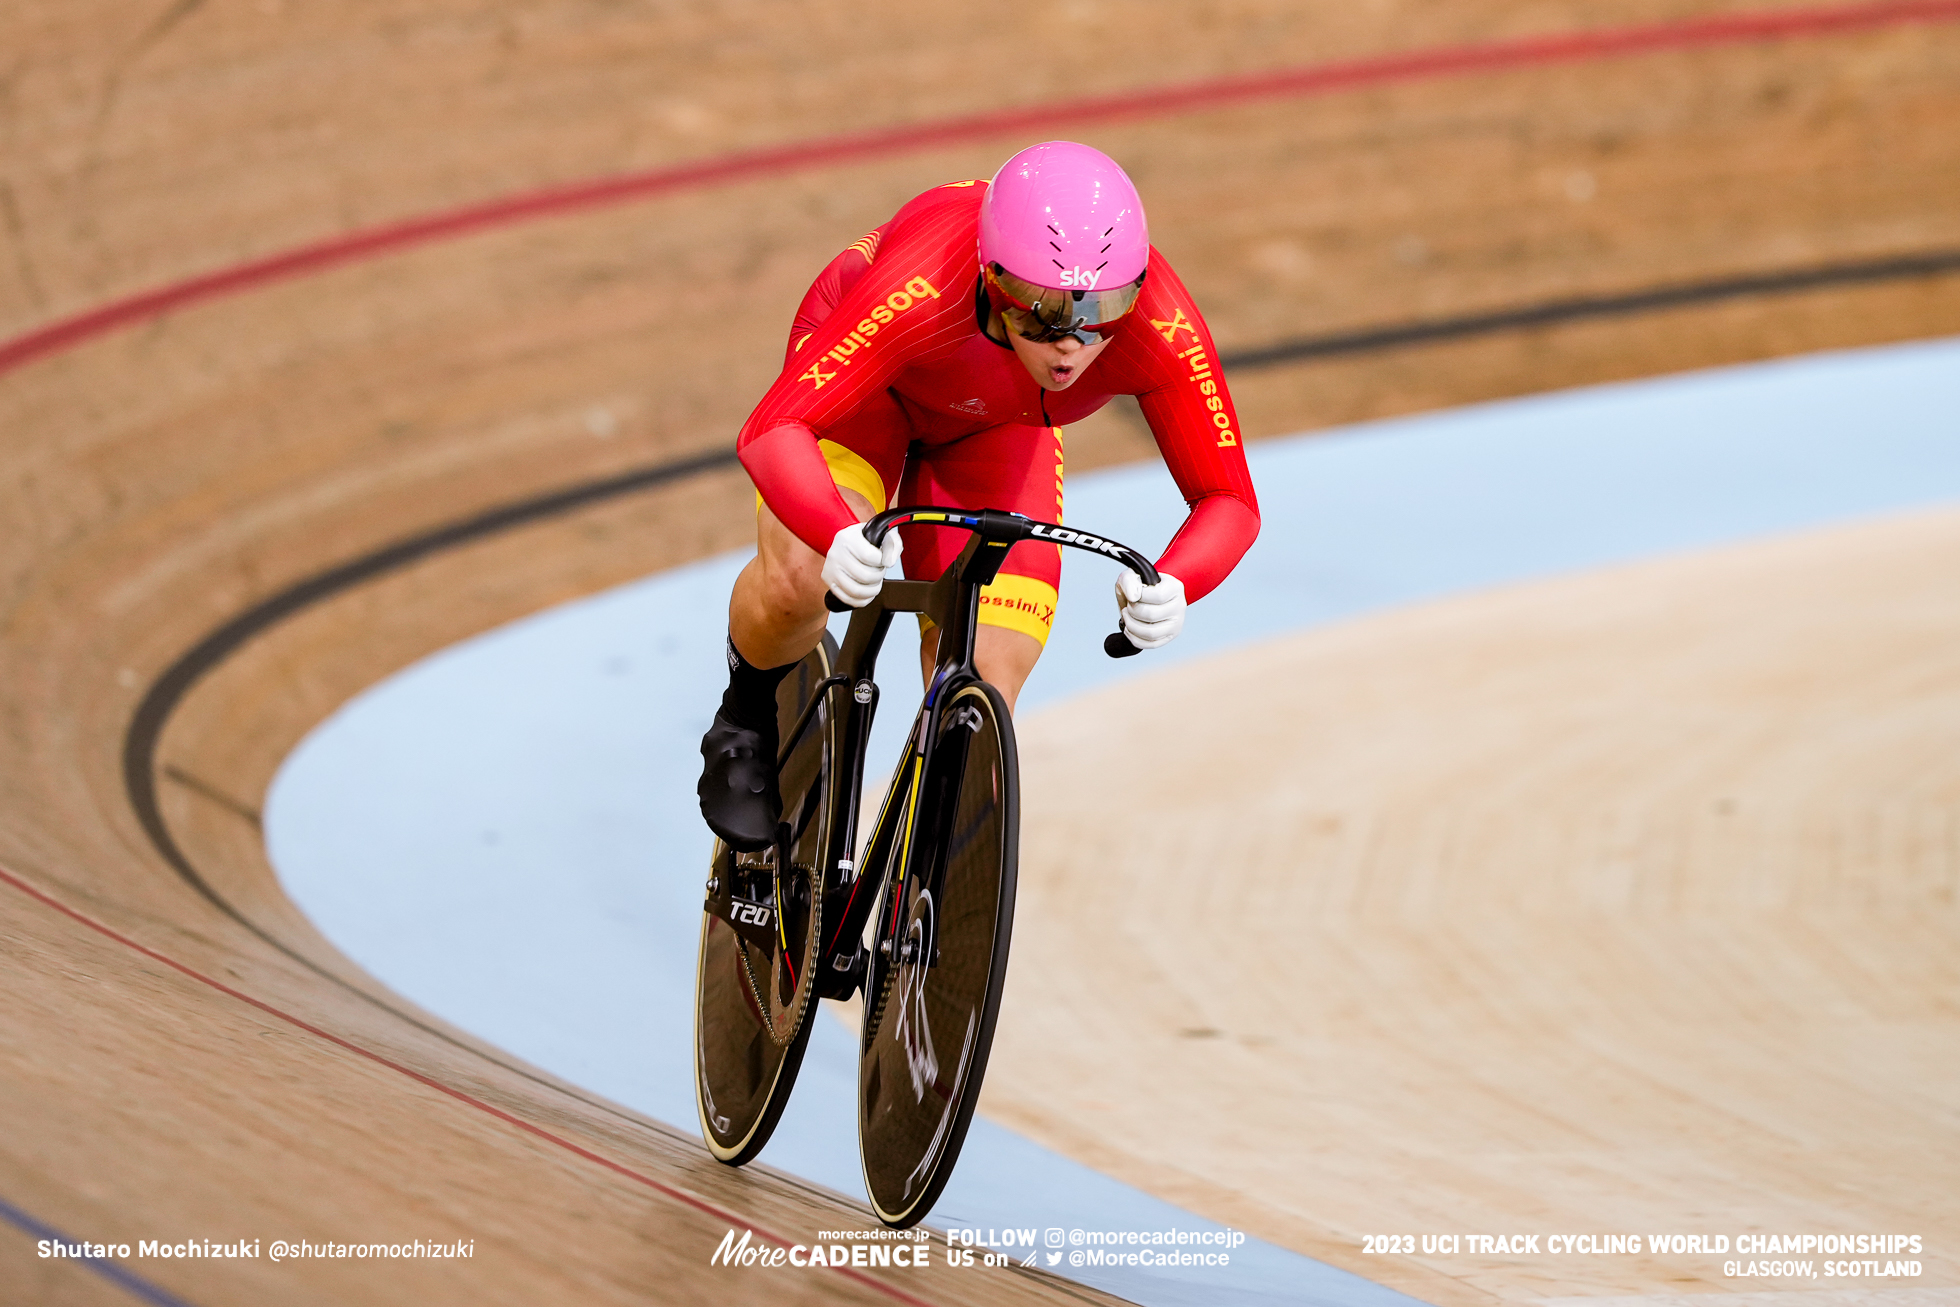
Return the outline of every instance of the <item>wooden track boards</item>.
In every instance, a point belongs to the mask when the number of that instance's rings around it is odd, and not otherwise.
[[[1960,767],[1951,744],[1960,725],[1960,512],[1947,510],[1467,596],[1240,650],[1073,702],[1022,724],[1027,803],[1014,987],[1004,1008],[982,1109],[1038,1139],[1186,1206],[1440,1303],[1516,1302],[1552,1294],[1657,1295],[1765,1289],[1960,1289],[1960,1251],[1951,1246],[1960,1090]],[[1467,1232],[1920,1234],[1921,1280],[1736,1282],[1715,1255],[1364,1257],[1363,1235]],[[1170,751],[1121,706],[1142,696],[1181,728]]]
[[[94,340],[0,377],[0,867],[144,944],[265,1002],[758,1220],[843,1219],[794,1187],[722,1174],[670,1133],[594,1105],[359,998],[371,988],[284,901],[264,864],[254,821],[271,770],[306,728],[362,686],[424,652],[546,603],[743,542],[750,529],[746,483],[728,471],[480,540],[339,594],[262,633],[201,679],[170,720],[156,757],[162,815],[200,877],[285,953],[220,912],[165,864],[131,812],[120,767],[132,711],[171,663],[224,622],[310,574],[431,527],[585,478],[722,447],[773,369],[790,308],[815,267],[927,183],[989,172],[1020,137],[509,227],[230,297]],[[982,12],[890,4],[820,15],[803,6],[409,3],[321,6],[225,0],[152,6],[28,0],[0,18],[0,336],[181,277],[347,230],[530,187],[841,130],[982,110],[1011,95],[1001,73],[1079,95],[1390,50],[1726,9],[1666,3],[1331,6],[1021,5]],[[1153,228],[1231,349],[1290,335],[1960,243],[1955,30],[1932,26],[1467,78],[1097,129],[1090,137],[1130,163],[1152,204]],[[0,887],[5,948],[24,978],[4,1023],[9,1119],[0,1186],[53,1223],[139,1225],[157,1215],[372,1212],[515,1231],[529,1214],[576,1223],[588,1254],[518,1263],[518,1236],[494,1233],[505,1281],[441,1280],[460,1296],[626,1295],[689,1267],[698,1220],[329,1044],[321,1044]],[[1235,385],[1253,433],[1710,362],[1960,329],[1960,297],[1950,276],[1675,311],[1249,373]],[[1149,455],[1148,442],[1114,412],[1069,433],[1075,469]],[[181,1283],[201,1301],[251,1300],[255,1286],[191,1267]]]

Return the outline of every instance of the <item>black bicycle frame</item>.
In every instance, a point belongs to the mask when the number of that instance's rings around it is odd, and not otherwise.
[[[865,537],[876,546],[891,528],[910,522],[968,529],[973,537],[938,581],[888,580],[872,601],[854,612],[832,676],[822,681],[780,747],[779,761],[786,760],[830,694],[846,688],[840,765],[831,774],[831,811],[837,815],[819,871],[825,897],[817,992],[821,997],[846,998],[857,989],[867,969],[861,938],[878,885],[865,895],[856,851],[864,766],[879,695],[873,676],[877,658],[895,613],[922,613],[940,629],[936,665],[912,734],[903,770],[894,777],[863,864],[881,867],[902,839],[900,881],[916,870],[931,877],[944,873],[942,867],[910,868],[914,832],[901,828],[915,813],[923,780],[931,774],[941,706],[963,685],[981,680],[973,662],[981,588],[993,581],[1011,546],[1027,539],[1092,551],[1135,569],[1147,586],[1160,580],[1150,561],[1127,547],[1090,534],[998,510],[967,511],[929,507],[901,507],[878,514],[865,524]],[[1105,650],[1114,658],[1138,652],[1119,632],[1105,639]],[[825,599],[832,611],[848,611],[832,594]]]

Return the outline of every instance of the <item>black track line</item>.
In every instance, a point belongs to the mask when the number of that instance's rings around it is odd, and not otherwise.
[[[1622,316],[1754,296],[1797,293],[1811,290],[1937,275],[1960,270],[1960,250],[1945,250],[1649,288],[1617,295],[1570,298],[1493,311],[1305,337],[1218,355],[1222,366],[1242,370],[1279,366],[1310,360],[1586,320]]]
[[[326,598],[447,549],[600,502],[737,465],[736,453],[731,449],[695,455],[580,484],[482,512],[395,543],[306,578],[264,600],[213,630],[173,663],[151,684],[133,715],[123,741],[123,776],[129,801],[152,844],[177,874],[220,912],[281,953],[331,983],[431,1035],[552,1089],[564,1089],[524,1069],[483,1053],[329,971],[246,916],[212,887],[182,851],[162,814],[158,798],[156,755],[167,721],[194,685],[254,636]],[[592,1106],[614,1111],[604,1102],[575,1095]]]

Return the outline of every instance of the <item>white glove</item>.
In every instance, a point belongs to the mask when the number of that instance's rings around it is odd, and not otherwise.
[[[875,598],[882,587],[885,569],[898,563],[903,548],[897,530],[888,530],[880,546],[873,546],[865,536],[862,524],[854,524],[837,532],[824,563],[821,576],[828,589],[853,608],[861,608]]]
[[[1115,588],[1123,633],[1138,649],[1153,649],[1166,644],[1180,632],[1184,621],[1186,602],[1183,583],[1172,575],[1160,573],[1160,582],[1153,586],[1144,586],[1137,571],[1126,568],[1117,579]]]

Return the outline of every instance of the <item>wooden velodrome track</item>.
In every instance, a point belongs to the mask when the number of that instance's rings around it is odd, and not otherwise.
[[[28,0],[0,11],[0,922],[7,978],[0,1018],[0,1199],[71,1236],[475,1239],[472,1261],[430,1264],[143,1263],[141,1274],[192,1302],[617,1302],[739,1296],[785,1300],[1047,1301],[1096,1296],[1038,1275],[713,1277],[706,1257],[730,1225],[798,1238],[863,1222],[854,1206],[767,1172],[720,1169],[687,1137],[555,1083],[409,1009],[342,960],[279,894],[257,835],[264,785],[298,736],[355,691],[427,651],[548,603],[743,543],[751,521],[729,436],[773,372],[791,305],[821,262],[927,184],[979,174],[1039,135],[1085,135],[1129,164],[1150,202],[1154,233],[1208,310],[1254,435],[1679,367],[1960,331],[1960,5],[1825,11],[1697,3],[1033,4],[979,7],[550,3]],[[1149,857],[1081,824],[1090,785],[1030,811],[1026,909],[987,1110],[1043,1141],[1200,1211],[1439,1302],[1724,1288],[1678,1261],[1362,1258],[1361,1233],[1693,1224],[1746,1208],[1805,1229],[1904,1228],[1930,1236],[1925,1286],[1960,1283],[1954,1229],[1955,575],[1960,529],[1941,517],[1455,603],[1273,646],[1258,665],[1304,684],[1279,710],[1314,727],[1311,750],[1195,734],[1173,795],[1186,834]],[[1152,1002],[1089,1039],[1071,1018],[1112,1007],[1055,936],[1109,891],[1083,864],[1118,862],[1155,891],[1119,920],[1153,964]],[[0,1236],[0,1286],[10,1304],[130,1301],[13,1228]],[[1029,725],[1030,764],[1058,777],[1148,754],[1085,704]],[[563,201],[531,221],[501,198],[772,149],[774,160],[703,184]],[[798,141],[1129,95],[1124,113],[983,126],[829,156]],[[1265,885],[1310,923],[1298,972],[1217,968],[1249,939],[1220,924],[1267,912]],[[1148,438],[1114,410],[1069,432],[1075,469],[1149,456]],[[275,256],[475,205],[482,218],[289,263]],[[1350,72],[1263,95],[1216,92],[1218,78],[1333,64]],[[1216,841],[1233,796],[1272,818]],[[189,294],[131,298],[254,262]],[[1200,854],[1218,870],[1198,885],[1173,870]]]

